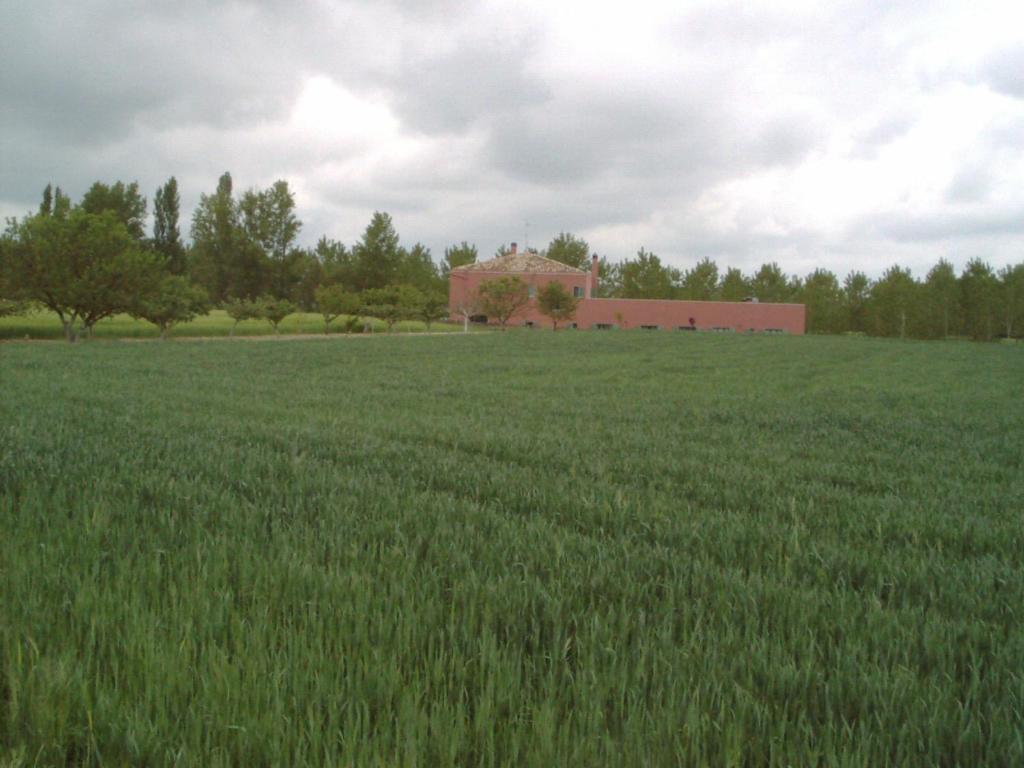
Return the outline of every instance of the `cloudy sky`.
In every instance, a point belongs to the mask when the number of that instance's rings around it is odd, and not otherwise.
[[[959,266],[978,255],[996,267],[1024,260],[1024,3],[1002,0],[887,2],[601,2],[597,0],[446,0],[171,2],[11,0],[0,5],[4,41],[0,74],[0,215],[19,215],[34,207],[49,180],[78,198],[93,180],[138,180],[148,197],[172,173],[179,179],[185,220],[200,193],[212,191],[221,172],[230,170],[238,190],[286,179],[295,191],[306,244],[324,234],[351,244],[377,209],[391,213],[404,243],[424,242],[438,259],[447,244],[469,239],[486,255],[508,240],[542,247],[561,230],[579,233],[602,255],[622,260],[643,246],[683,269],[704,256],[747,270],[774,259],[789,273],[804,274],[816,266],[878,274],[895,262],[922,274],[941,256]]]

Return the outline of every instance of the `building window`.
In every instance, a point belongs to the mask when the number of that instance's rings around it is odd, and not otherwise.
[[[537,291],[536,285],[531,284],[528,288],[528,297],[532,299],[536,297]]]
[[[584,292],[582,287],[578,286],[573,286],[573,296],[576,298],[582,298]]]
[[[644,330],[659,330],[659,326],[657,325],[641,325],[640,328]]]
[[[678,330],[687,331],[695,331],[697,330],[695,325],[681,325],[683,326],[678,326]]]
[[[594,323],[594,328],[598,330],[610,330],[614,328],[614,325],[605,323]]]

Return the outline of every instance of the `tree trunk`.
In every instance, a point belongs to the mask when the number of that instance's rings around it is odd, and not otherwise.
[[[468,315],[464,315],[464,333],[468,333],[469,323],[469,317]]]
[[[163,341],[167,341],[168,339],[169,326],[161,326],[160,329],[160,339]]]
[[[74,343],[77,337],[73,325],[73,320],[65,320],[63,323],[66,341],[70,343]]]

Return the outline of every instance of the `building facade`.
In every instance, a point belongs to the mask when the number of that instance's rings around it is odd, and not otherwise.
[[[515,275],[527,285],[531,298],[529,304],[509,324],[540,325],[551,323],[539,310],[535,296],[548,282],[558,282],[579,299],[575,322],[576,327],[586,329],[637,328],[664,330],[723,331],[750,333],[781,333],[801,335],[805,332],[805,307],[801,304],[760,303],[755,301],[737,302],[662,300],[658,299],[616,299],[596,298],[598,275],[598,260],[595,254],[589,271],[580,270],[533,253],[519,253],[514,242],[509,253],[493,259],[456,268],[451,271],[449,287],[449,312],[454,320],[468,314],[478,321],[487,322],[475,302],[476,291],[484,281]]]

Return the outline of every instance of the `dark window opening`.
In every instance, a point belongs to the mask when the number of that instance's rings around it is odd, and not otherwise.
[[[582,298],[584,293],[583,288],[578,286],[573,286],[573,296],[576,298]]]
[[[602,323],[596,323],[593,327],[598,330],[610,330],[616,327],[612,324]]]
[[[644,330],[659,330],[660,327],[657,325],[641,325],[640,328]]]
[[[695,331],[697,330],[696,326],[691,324],[692,325],[688,325],[678,326],[678,330],[685,331]]]

